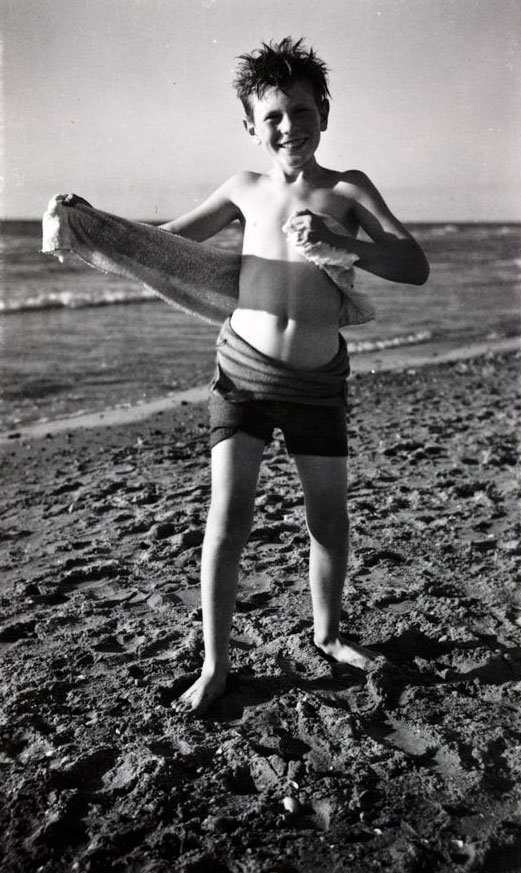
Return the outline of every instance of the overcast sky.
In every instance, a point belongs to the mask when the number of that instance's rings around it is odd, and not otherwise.
[[[317,155],[322,164],[335,169],[362,168],[381,190],[394,212],[404,220],[519,220],[521,216],[521,175],[518,167],[521,138],[520,62],[521,6],[518,0],[0,0],[4,48],[2,75],[4,111],[2,217],[38,218],[52,193],[75,191],[105,210],[144,220],[173,218],[196,203],[228,176],[242,169],[263,169],[266,160],[243,132],[241,107],[230,86],[236,56],[257,46],[263,40],[304,36],[331,68],[332,107],[329,126]]]

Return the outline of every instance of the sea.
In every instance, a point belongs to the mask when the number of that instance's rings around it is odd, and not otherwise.
[[[1,431],[6,432],[27,424],[139,404],[209,382],[214,366],[214,344],[219,328],[180,313],[134,282],[100,273],[76,259],[62,264],[54,257],[41,254],[41,225],[35,221],[4,221],[0,222],[1,286],[0,317],[1,344]],[[408,224],[424,249],[432,267],[428,282],[420,287],[390,283],[358,269],[357,288],[367,294],[376,308],[377,318],[369,324],[343,330],[353,358],[378,350],[416,344],[501,339],[520,335],[520,308],[521,224],[509,223],[441,223]],[[241,239],[239,225],[231,225],[211,240],[211,244],[239,252]]]

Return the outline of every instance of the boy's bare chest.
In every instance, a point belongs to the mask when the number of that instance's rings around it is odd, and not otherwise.
[[[287,190],[281,191],[276,189],[267,188],[250,194],[241,205],[241,210],[249,227],[281,227],[291,215],[300,210],[309,210],[313,212],[330,215],[340,222],[345,222],[349,214],[351,204],[345,198],[328,189],[320,189],[311,191]]]

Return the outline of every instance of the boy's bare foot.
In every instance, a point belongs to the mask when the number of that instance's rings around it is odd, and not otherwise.
[[[203,671],[200,677],[183,693],[179,699],[172,704],[172,708],[179,713],[187,713],[196,716],[201,716],[206,712],[213,702],[223,695],[226,689],[226,685],[228,670],[214,673],[206,673]]]
[[[349,641],[344,637],[340,635],[336,639],[323,643],[316,639],[314,641],[314,646],[327,657],[336,662],[349,665],[365,672],[369,672],[373,669],[377,662],[382,660],[382,656],[366,648]]]

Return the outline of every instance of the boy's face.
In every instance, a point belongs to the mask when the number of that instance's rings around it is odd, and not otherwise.
[[[283,91],[277,88],[270,88],[260,99],[253,95],[249,98],[252,109],[252,117],[244,120],[245,127],[256,143],[261,145],[275,164],[288,173],[297,172],[304,167],[312,159],[319,144],[321,131],[326,130],[329,106],[326,100],[319,109],[311,86],[306,80],[297,80]]]

